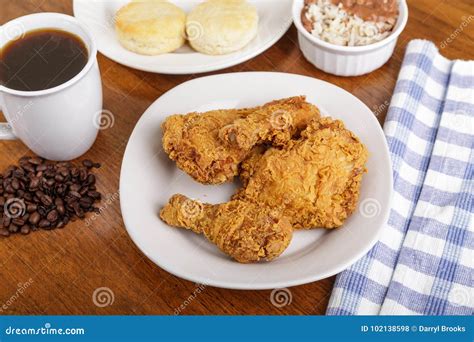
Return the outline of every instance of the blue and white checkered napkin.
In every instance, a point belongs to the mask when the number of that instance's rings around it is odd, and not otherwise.
[[[338,275],[327,311],[327,315],[348,315],[355,314],[378,315],[418,314],[429,315],[473,315],[474,308],[474,61],[451,61],[441,56],[431,41],[415,40],[409,43],[384,128],[392,159],[394,176],[394,198],[389,220],[383,229],[380,240],[368,254],[351,267]]]

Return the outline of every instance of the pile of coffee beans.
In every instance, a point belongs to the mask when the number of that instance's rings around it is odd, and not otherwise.
[[[101,195],[96,188],[96,177],[92,172],[92,168],[97,168],[101,165],[85,159],[80,166],[76,166],[69,162],[52,162],[36,157],[24,157],[19,160],[19,166],[12,165],[8,167],[4,173],[0,175],[0,237],[7,237],[15,233],[28,234],[39,229],[47,230],[62,228],[70,221],[84,218],[87,212],[100,212],[93,204],[101,200]]]

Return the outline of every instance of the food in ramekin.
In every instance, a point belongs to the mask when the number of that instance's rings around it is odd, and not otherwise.
[[[309,33],[318,38],[329,43],[342,46],[362,46],[372,44],[382,40],[390,35],[396,23],[399,14],[397,0],[305,0],[305,4],[302,11],[301,17],[303,26]]]

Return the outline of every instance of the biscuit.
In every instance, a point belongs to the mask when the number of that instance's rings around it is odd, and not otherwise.
[[[181,47],[185,42],[185,31],[186,15],[184,11],[178,7],[164,0],[148,0],[131,2],[123,7],[116,13],[115,20],[115,27],[119,41],[126,49],[144,55],[156,55],[171,52]]]
[[[243,0],[210,0],[196,6],[188,16],[186,24],[186,32],[190,45],[199,52],[211,55],[218,55],[230,53],[242,49],[257,35],[258,27],[258,16],[256,8]]]

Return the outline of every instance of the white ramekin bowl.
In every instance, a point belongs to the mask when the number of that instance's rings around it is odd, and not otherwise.
[[[294,23],[298,31],[298,37],[300,48],[306,59],[318,68],[328,73],[340,76],[356,76],[365,74],[371,72],[385,64],[392,55],[398,38],[406,25],[408,17],[408,8],[405,0],[399,0],[399,17],[392,33],[384,39],[378,42],[364,46],[340,46],[329,43],[317,38],[309,33],[302,25],[301,16],[304,4],[304,0],[294,0],[293,5],[293,17]]]

